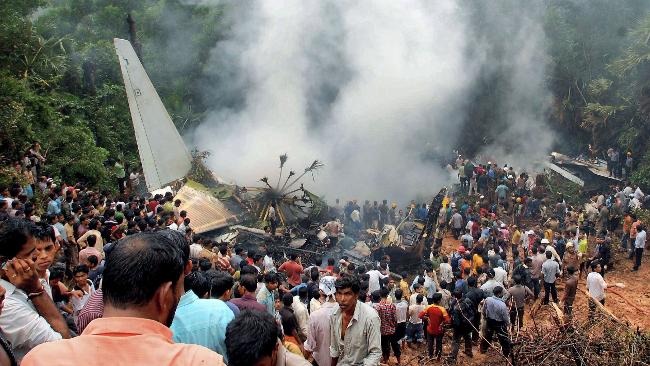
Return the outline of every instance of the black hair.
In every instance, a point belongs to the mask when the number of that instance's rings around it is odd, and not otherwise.
[[[568,274],[572,275],[576,272],[576,268],[573,266],[568,266],[567,269]]]
[[[65,276],[65,268],[58,266],[51,266],[50,271],[49,280],[57,279],[58,280],[63,280]]]
[[[493,290],[493,294],[498,297],[503,293],[503,287],[499,286],[495,286]]]
[[[469,287],[475,287],[477,283],[477,279],[476,278],[472,276],[467,279],[467,283]]]
[[[439,304],[442,299],[442,294],[439,292],[437,292],[432,295],[432,299],[435,304]]]
[[[358,278],[357,278],[353,276],[346,276],[336,280],[335,285],[336,291],[349,288],[351,289],[353,293],[358,294],[360,290],[360,284]]]
[[[383,298],[387,298],[390,292],[390,290],[386,287],[384,287],[380,289],[380,296]]]
[[[96,243],[97,239],[98,238],[94,235],[89,235],[87,238],[87,243],[89,247],[94,247]]]
[[[95,255],[90,255],[87,259],[88,262],[94,266],[98,264],[99,262],[99,260],[97,256]]]
[[[206,258],[200,258],[199,261],[199,269],[202,271],[207,271],[211,269],[212,268],[212,264],[210,260]]]
[[[190,244],[186,237],[183,234],[176,230],[166,229],[162,229],[164,230],[157,231],[166,237],[173,242],[175,246],[181,250],[182,254],[183,262],[186,263],[189,261],[190,248]]]
[[[257,288],[257,280],[256,275],[248,274],[244,275],[242,275],[240,279],[240,285],[244,287],[248,292],[255,292]]]
[[[200,298],[204,298],[210,289],[210,284],[206,275],[202,272],[197,271],[189,273],[184,279],[184,283],[185,291],[189,291],[191,290]]]
[[[521,275],[517,274],[516,274],[512,276],[514,283],[519,285],[522,284],[522,279]]]
[[[228,249],[227,245],[224,244],[220,246],[219,250],[220,254],[224,255],[226,254]]]
[[[416,303],[419,304],[423,302],[424,298],[422,294],[418,294],[416,297]]]
[[[244,265],[242,269],[240,271],[240,276],[247,275],[245,274],[253,275],[257,277],[258,273],[257,269],[255,267],[247,265]]]
[[[264,357],[271,356],[276,346],[278,340],[279,328],[274,318],[266,312],[246,310],[240,313],[236,318],[229,323],[226,329],[225,340],[226,349],[228,356],[230,366],[247,366],[255,364]]]
[[[400,289],[396,289],[395,293],[394,294],[397,301],[398,299],[398,301],[402,299],[403,295],[403,291]]]
[[[212,278],[210,292],[212,297],[219,298],[225,294],[227,290],[231,289],[234,284],[234,280],[232,276],[223,272],[218,272],[216,276]]]
[[[382,294],[381,295],[381,290],[376,290],[371,293],[371,298],[373,303],[377,303],[380,301]]]
[[[335,261],[333,257],[332,259],[331,257],[327,259],[328,266],[329,265],[334,265]]]
[[[273,282],[278,283],[279,281],[278,277],[276,273],[271,272],[264,275],[264,281],[265,283],[269,283]]]
[[[0,256],[10,259],[14,257],[19,253],[30,238],[35,238],[41,240],[49,240],[55,243],[55,236],[53,228],[43,223],[37,224],[23,219],[10,218],[0,224]]]
[[[117,242],[113,249],[106,257],[106,265],[103,275],[103,282],[102,286],[104,303],[123,309],[133,305],[140,306],[149,302],[160,286],[168,282],[172,283],[173,288],[181,278],[186,261],[183,260],[183,253],[179,247],[172,242],[168,237],[157,232],[139,233],[124,238]]]
[[[74,277],[77,273],[84,273],[88,274],[89,273],[89,269],[86,265],[82,264],[75,266],[72,272]]]
[[[546,257],[547,259],[551,259],[552,257],[552,253],[550,251],[546,251]]]
[[[290,254],[289,255],[289,259],[295,261],[297,259],[298,255],[296,253],[292,253]]]
[[[290,292],[286,292],[282,297],[282,301],[285,307],[289,307],[292,305],[293,301],[293,296]]]
[[[235,254],[239,255],[240,254],[243,252],[243,248],[242,247],[239,247],[235,248]]]

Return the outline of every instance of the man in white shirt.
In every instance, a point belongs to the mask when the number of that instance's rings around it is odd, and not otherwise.
[[[304,344],[305,351],[311,353],[313,357],[319,365],[331,365],[330,348],[330,317],[338,305],[335,299],[335,277],[329,276],[325,276],[319,280],[319,290],[326,299],[318,310],[313,310],[309,317],[307,341]]]
[[[373,267],[373,268],[366,273],[370,276],[369,281],[368,293],[370,294],[376,291],[380,290],[380,279],[384,279],[388,277],[388,275],[387,274],[383,274],[379,271]]]
[[[591,314],[594,311],[596,306],[593,300],[594,299],[604,305],[605,303],[605,291],[607,288],[607,284],[604,280],[600,273],[601,269],[600,264],[596,262],[591,264],[591,272],[587,275],[586,283],[588,291],[592,298],[589,302],[589,309]]]
[[[645,248],[647,233],[646,235],[645,227],[642,223],[637,226],[637,234],[635,240],[635,262],[634,266],[632,270],[633,272],[638,271],[639,267],[640,267],[644,249]]]
[[[0,272],[0,285],[6,289],[3,311],[0,315],[0,329],[7,340],[11,343],[12,349],[17,359],[21,360],[27,352],[36,346],[43,343],[70,337],[70,333],[66,323],[40,281],[34,262],[36,258],[36,242],[45,241],[53,242],[53,231],[43,224],[37,225],[24,220],[10,219],[0,224],[0,256],[2,260]]]
[[[507,278],[508,275],[506,271],[497,265],[493,269],[495,274],[493,279],[497,282],[502,284],[506,284]]]

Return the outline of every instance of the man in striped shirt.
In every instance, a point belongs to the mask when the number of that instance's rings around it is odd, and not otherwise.
[[[389,290],[385,286],[380,290],[372,293],[373,301],[373,305],[379,316],[381,323],[380,327],[383,362],[387,365],[390,354],[391,346],[397,359],[397,363],[400,363],[401,352],[397,337],[395,336],[397,323],[397,313],[396,306],[388,301]]]

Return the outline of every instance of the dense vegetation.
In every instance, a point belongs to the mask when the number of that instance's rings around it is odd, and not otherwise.
[[[0,156],[6,165],[19,158],[33,141],[41,141],[47,156],[46,173],[67,180],[79,180],[105,187],[111,182],[110,169],[104,168],[111,159],[123,159],[137,167],[137,152],[118,64],[112,46],[112,37],[130,38],[127,13],[135,19],[142,60],[178,128],[183,131],[196,125],[211,104],[238,102],[220,100],[219,76],[209,72],[206,66],[212,49],[229,27],[223,14],[227,5],[210,6],[176,0],[2,0],[0,4]],[[613,144],[633,153],[639,164],[633,181],[650,187],[650,145],[648,141],[648,117],[650,113],[650,10],[647,0],[610,1],[606,0],[548,0],[544,2],[546,36],[549,59],[547,84],[554,100],[548,123],[564,137],[556,142],[559,150],[571,153],[585,150],[588,143],[603,151]],[[481,125],[467,129],[467,134],[478,134],[499,122],[493,107],[499,99],[500,76],[496,74],[484,82],[487,88],[474,93],[468,120],[481,120]],[[213,92],[204,93],[208,84]]]

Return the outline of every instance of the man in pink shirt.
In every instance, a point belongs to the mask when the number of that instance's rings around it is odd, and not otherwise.
[[[88,258],[93,255],[97,257],[100,262],[103,258],[103,255],[95,247],[97,239],[95,235],[90,235],[87,239],[88,246],[79,252],[79,263],[84,265],[89,266]]]
[[[188,269],[189,245],[179,233],[179,239],[162,231],[134,234],[118,242],[107,257],[103,280],[104,318],[95,319],[88,325],[80,336],[72,339],[44,343],[30,351],[23,360],[22,365],[26,366],[46,364],[51,366],[76,364],[89,366],[96,365],[155,365],[159,366],[185,364],[224,365],[222,356],[202,346],[173,343],[170,326],[181,296],[184,292],[183,279]]]
[[[295,286],[299,285],[301,282],[301,275],[303,272],[303,267],[300,263],[300,258],[294,253],[289,256],[290,260],[283,263],[278,269],[278,271],[285,272],[287,275],[287,280],[290,285]]]

